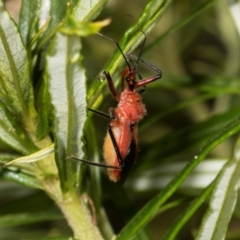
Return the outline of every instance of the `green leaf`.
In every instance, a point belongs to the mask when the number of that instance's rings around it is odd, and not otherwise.
[[[139,173],[136,177],[131,177],[126,184],[128,186],[136,192],[141,191],[141,192],[148,191],[159,190],[163,188],[185,167],[188,161],[182,161],[175,163],[177,162],[171,162],[160,164],[155,167],[151,169],[145,170],[147,171],[142,170],[140,175]],[[206,159],[198,164],[198,165],[194,170],[183,183],[178,190],[183,191],[187,190],[192,191],[198,192],[205,188],[215,179],[219,172],[227,161],[226,159],[214,159]],[[202,179],[202,181],[192,181],[193,178]]]
[[[48,90],[48,82],[46,78],[46,76],[43,76],[41,83],[38,85],[40,85],[38,90],[37,93],[36,102],[37,100],[36,107],[38,111],[38,122],[36,135],[38,140],[42,139],[42,138],[48,134],[49,130],[50,107],[49,93]]]
[[[37,150],[38,149],[30,140],[23,129],[22,130],[22,126],[18,123],[14,117],[8,110],[5,106],[5,105],[0,102],[0,137],[1,141],[2,141],[8,145],[13,149],[23,154],[29,154]]]
[[[49,77],[49,91],[53,108],[53,122],[54,126],[53,130],[55,142],[55,156],[62,186],[66,190],[66,184],[76,183],[79,179],[78,178],[79,171],[76,166],[76,162],[70,159],[66,160],[66,157],[74,155],[80,158],[83,157],[82,147],[83,145],[80,141],[83,131],[84,124],[86,117],[86,110],[85,71],[81,63],[81,57],[80,53],[81,47],[80,39],[78,37],[70,36],[65,36],[58,33],[51,47],[51,51],[47,57],[47,73]]]
[[[35,238],[31,240],[78,240],[78,239],[71,237],[45,237],[47,238],[43,237],[45,238],[40,237],[42,238]]]
[[[74,9],[74,14],[77,19],[83,22],[87,22],[91,21],[97,17],[100,13],[108,1],[106,0],[91,0],[93,1],[85,0],[80,0]]]
[[[11,161],[11,160],[19,157],[22,155],[18,154],[10,153],[6,153],[0,152],[0,163],[4,165],[5,164],[9,161]]]
[[[5,164],[5,165],[9,165],[17,163],[29,163],[38,161],[43,159],[47,157],[52,153],[53,153],[54,149],[54,144],[51,144],[50,146],[39,151],[38,151],[33,154],[26,156],[15,159]]]
[[[47,238],[43,237],[45,238],[40,237],[42,238],[35,238],[31,240],[78,240],[78,239],[71,237],[45,237]]]
[[[176,177],[174,177],[170,183],[157,195],[144,206],[131,220],[122,230],[117,237],[117,240],[130,239],[136,235],[138,231],[140,231],[155,215],[160,206],[170,197],[183,182],[194,169],[206,156],[212,150],[221,143],[227,139],[234,134],[240,131],[240,118],[230,124],[220,133],[207,144],[203,147],[198,156],[195,156],[193,160],[181,171],[179,173]]]
[[[162,239],[163,240],[174,240],[179,232],[183,227],[186,223],[193,215],[199,208],[207,199],[212,191],[214,186],[213,182],[211,185],[206,188],[205,189],[201,194],[201,195],[197,197],[179,217],[177,217],[172,226],[164,236]]]
[[[36,178],[35,176],[32,176],[28,174],[23,173],[17,170],[18,171],[13,171],[7,168],[1,169],[0,167],[0,176],[4,179],[12,181],[24,186],[26,186],[31,188],[42,189],[42,186]]]
[[[45,221],[62,219],[63,217],[61,214],[57,213],[53,213],[45,212],[47,213],[41,212],[37,212],[39,213],[25,213],[13,214],[9,214],[4,216],[0,216],[0,227],[6,227],[19,226],[21,225],[33,223]]]
[[[146,47],[145,51],[147,52],[164,39],[178,30],[182,27],[186,25],[187,23],[191,22],[194,18],[198,16],[205,11],[211,7],[217,1],[215,0],[211,0],[203,3],[194,10],[192,10],[190,14],[185,17],[179,22],[173,26],[172,26],[166,31],[161,35],[154,40],[154,42],[147,47]]]
[[[49,4],[42,5],[41,9],[40,10],[40,28],[49,21],[45,31],[42,35],[39,41],[39,43],[37,47],[40,49],[46,42],[52,38],[57,31],[58,28],[62,23],[68,12],[69,8],[69,0],[51,0],[50,3],[50,7]]]
[[[24,44],[27,46],[33,37],[36,32],[38,28],[38,18],[40,2],[42,1],[38,0],[32,1],[27,0],[23,0],[22,3],[19,22],[19,27]]]
[[[208,100],[213,98],[216,97],[217,93],[210,93],[208,94],[201,95],[199,96],[193,97],[184,101],[184,100],[180,102],[175,104],[171,107],[167,107],[167,109],[155,114],[151,119],[148,119],[148,121],[141,123],[140,127],[140,131],[141,131],[148,128],[150,126],[166,116],[167,116],[182,109],[186,108],[192,105],[192,104]]]
[[[89,22],[91,23],[85,22],[81,22],[72,16],[69,16],[65,24],[61,27],[60,27],[59,31],[64,34],[71,35],[84,36],[84,37],[88,36],[92,34],[95,34],[101,30],[101,28],[110,24],[110,19],[106,19],[102,21],[94,22]]]
[[[240,141],[239,138],[234,149],[233,156],[226,164],[222,170],[219,174],[217,178],[215,187],[211,197],[209,209],[205,215],[201,225],[200,229],[196,238],[197,240],[214,239],[225,239],[226,231],[237,201],[239,187],[240,165]]]
[[[205,142],[207,138],[208,139],[213,136],[228,124],[235,118],[239,116],[240,107],[236,107],[226,112],[211,117],[204,121],[186,128],[182,129],[164,137],[160,139],[157,143],[151,144],[151,146],[153,153],[149,151],[149,155],[145,158],[149,158],[148,164],[152,163],[156,157],[153,149],[158,149],[157,157],[166,158],[187,150],[198,144]],[[150,145],[147,145],[146,148],[150,148]],[[164,116],[164,111],[160,115]],[[159,146],[163,146],[160,150]],[[184,141],[181,140],[184,138]]]
[[[105,20],[100,22],[88,23],[91,19],[96,17],[100,12],[107,1],[106,0],[102,1],[93,1],[89,2],[83,1],[78,1],[78,5],[74,9],[74,18],[71,14],[73,6],[69,4],[69,1],[61,0],[62,3],[59,3],[59,1],[53,0],[51,3],[50,13],[49,18],[50,16],[50,21],[46,30],[41,40],[40,46],[45,42],[50,39],[51,35],[52,37],[56,32],[59,26],[60,27],[60,31],[65,34],[77,35],[82,36],[87,36],[94,33],[98,32],[102,27],[109,24],[109,20]],[[49,19],[45,17],[45,23]],[[71,3],[74,5],[76,1]],[[44,10],[42,8],[42,13]]]
[[[47,210],[50,214],[54,213],[58,213],[60,212],[54,202],[41,190],[31,189],[14,184],[6,181],[2,181],[0,186],[0,190],[1,192],[5,192],[7,197],[8,201],[4,202],[0,210],[0,216],[7,215],[7,214],[32,213],[37,213],[39,212],[44,213],[42,212],[47,213]],[[37,208],[35,207],[38,206]]]
[[[36,113],[34,107],[33,91],[31,83],[30,72],[30,67],[28,59],[28,55],[26,50],[24,46],[19,32],[14,22],[4,8],[2,1],[0,1],[0,84],[1,88],[0,91],[14,112],[15,116],[21,119],[25,126],[29,126],[28,117],[35,117]]]

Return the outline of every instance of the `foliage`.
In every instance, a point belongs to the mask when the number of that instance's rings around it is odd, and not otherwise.
[[[239,6],[239,2],[217,0],[199,1],[197,6],[190,1],[160,1],[148,0],[146,4],[132,1],[126,9],[126,1],[120,1],[88,0],[35,1],[23,0],[18,20],[13,20],[6,9],[7,5],[1,0],[0,5],[0,169],[0,215],[1,239],[86,239],[140,239],[239,239],[239,229],[234,227],[235,223],[239,224],[239,209],[238,190],[240,171],[238,134],[240,130],[239,97],[240,82],[239,75],[239,26],[234,9]],[[117,87],[124,64],[123,57],[117,48],[103,66],[106,56],[110,56],[115,43],[96,35],[100,31],[112,38],[117,39],[124,53],[136,51],[144,37],[143,31],[148,38],[142,57],[162,70],[163,78],[150,85],[143,97],[149,114],[139,124],[139,130],[141,150],[134,168],[124,186],[110,182],[102,169],[86,166],[68,158],[72,155],[93,161],[103,161],[98,147],[102,144],[105,128],[99,117],[87,112],[87,107],[103,110],[116,105],[111,101],[105,81],[101,82],[95,76],[103,69],[110,72]],[[154,74],[150,68],[140,66],[141,75],[146,77]]]

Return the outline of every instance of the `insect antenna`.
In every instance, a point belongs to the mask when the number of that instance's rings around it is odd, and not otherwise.
[[[139,55],[138,54],[138,58],[135,64],[132,65],[134,65],[134,69],[132,70],[136,71],[137,75],[138,75],[139,79],[143,79],[142,78],[138,70],[137,71],[139,61],[141,57],[143,51],[147,38],[147,36],[141,28],[138,22],[137,24],[138,28],[140,32],[144,35],[144,40],[143,40]],[[128,14],[123,14],[120,16],[124,16],[131,17],[135,22],[135,18],[132,15]]]
[[[97,34],[111,41],[115,42],[115,44],[116,44],[118,48],[126,63],[129,69],[131,69],[131,67],[127,59],[125,54],[123,52],[118,42],[115,40],[109,37],[102,34],[103,33],[99,33]]]

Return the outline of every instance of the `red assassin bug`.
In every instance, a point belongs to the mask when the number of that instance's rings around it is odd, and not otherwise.
[[[99,33],[99,35],[115,42],[127,65],[122,72],[121,89],[120,93],[117,93],[110,74],[105,71],[103,73],[107,80],[109,89],[112,95],[118,102],[117,108],[110,108],[109,115],[90,108],[87,109],[102,116],[111,119],[111,121],[107,129],[107,133],[104,144],[104,158],[106,163],[97,163],[86,160],[79,159],[73,155],[70,158],[80,161],[86,164],[107,168],[110,180],[115,182],[119,181],[124,182],[135,160],[139,147],[138,141],[137,124],[146,114],[146,110],[144,105],[142,102],[140,94],[145,91],[146,85],[162,77],[162,72],[157,68],[146,61],[140,58],[146,41],[146,35],[143,33],[145,37],[142,43],[140,52],[138,57],[130,54],[125,55],[122,50],[118,42]],[[157,72],[157,75],[146,78],[143,79],[141,75],[138,71],[138,65],[140,61]],[[136,74],[140,80],[136,82]],[[137,60],[134,65],[132,59]],[[140,90],[137,90],[141,87],[144,87]],[[132,63],[133,67],[130,63]]]

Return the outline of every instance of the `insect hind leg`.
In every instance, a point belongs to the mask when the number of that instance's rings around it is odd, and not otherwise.
[[[112,142],[116,153],[119,164],[119,166],[115,166],[104,163],[93,162],[88,160],[84,160],[76,157],[77,156],[71,155],[72,156],[65,158],[68,159],[73,159],[87,165],[95,166],[109,169],[113,169],[120,170],[124,168],[124,165],[120,152],[116,141],[112,130],[110,124],[108,127],[108,131]],[[99,113],[98,111],[91,109],[90,110],[94,112]],[[100,113],[102,114],[101,111]]]
[[[67,159],[73,159],[77,161],[82,162],[84,164],[94,166],[106,168],[113,169],[120,169],[123,167],[121,166],[116,166],[110,165],[103,163],[93,162],[88,160],[84,160],[76,157],[77,156],[72,155],[71,156],[66,158]]]

